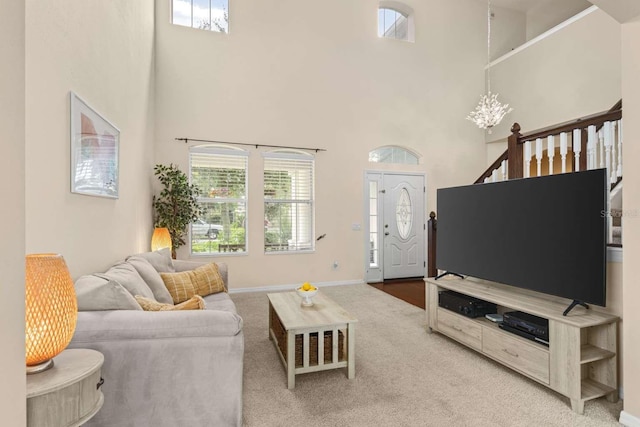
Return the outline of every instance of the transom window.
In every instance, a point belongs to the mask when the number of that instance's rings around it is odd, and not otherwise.
[[[265,252],[272,252],[285,251],[289,252],[314,250],[314,233],[313,229],[314,211],[314,158],[311,154],[287,151],[275,151],[264,154],[264,174]]]
[[[198,187],[199,192],[198,201],[203,211],[203,216],[191,224],[190,231],[191,254],[195,254],[246,253],[247,184],[247,168],[248,154],[244,151],[231,148],[209,147],[193,147],[190,151],[190,181]]]
[[[389,0],[382,0],[379,2],[378,15],[378,36],[382,38],[388,38],[413,42],[414,40],[414,14],[412,8],[399,1]]]
[[[404,148],[395,146],[384,146],[371,151],[369,154],[369,161],[377,163],[407,164],[414,165],[419,164],[419,157],[414,153]]]
[[[229,33],[228,0],[172,0],[172,23],[178,25],[199,29],[225,33]]]

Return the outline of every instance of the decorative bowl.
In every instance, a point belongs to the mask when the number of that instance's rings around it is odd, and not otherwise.
[[[302,299],[301,306],[313,306],[313,303],[312,298],[316,295],[318,291],[317,288],[316,288],[312,290],[308,290],[306,291],[300,288],[295,289],[297,293]]]

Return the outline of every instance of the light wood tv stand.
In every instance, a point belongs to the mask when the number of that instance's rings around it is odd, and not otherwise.
[[[566,316],[561,315],[568,303],[547,295],[470,277],[464,279],[444,277],[436,281],[432,278],[425,279],[426,307],[427,326],[429,331],[437,331],[538,382],[569,398],[573,411],[583,414],[585,401],[604,396],[611,402],[616,402],[618,398],[617,369],[617,327],[618,317],[577,306]],[[510,311],[520,311],[532,314],[549,320],[549,346],[506,332],[484,317],[470,318],[438,306],[439,291],[451,290],[497,304],[499,313]]]

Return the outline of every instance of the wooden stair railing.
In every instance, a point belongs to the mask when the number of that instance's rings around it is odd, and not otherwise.
[[[607,168],[612,190],[622,179],[622,131],[622,100],[620,100],[610,110],[523,134],[518,123],[513,124],[507,143],[507,148],[478,178],[474,184],[526,177],[530,176],[531,163],[535,158],[537,166],[535,175],[542,176],[542,157],[546,150],[549,163],[549,170],[551,174],[555,173],[553,162],[556,150],[556,139],[558,137],[561,160],[561,173],[568,172],[567,157],[573,157],[575,162],[570,162],[572,171]],[[427,227],[427,244],[428,250],[427,277],[437,276],[436,255],[437,221],[435,212],[431,212]]]
[[[610,110],[523,134],[519,123],[514,123],[511,129],[512,134],[508,138],[508,148],[474,183],[481,183],[491,181],[519,178],[530,176],[529,170],[531,161],[536,158],[538,164],[537,175],[541,175],[541,161],[545,150],[552,163],[555,156],[555,148],[559,147],[562,158],[562,170],[566,172],[566,158],[571,155],[577,160],[571,170],[583,170],[604,167],[608,168],[611,184],[615,184],[622,176],[622,161],[621,153],[622,141],[620,128],[622,116],[622,101],[620,100]]]

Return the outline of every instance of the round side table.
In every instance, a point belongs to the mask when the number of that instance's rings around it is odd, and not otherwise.
[[[104,359],[103,355],[98,351],[86,349],[72,349],[64,351],[54,358],[54,366],[49,370],[35,374],[27,375],[27,427],[55,427],[78,426],[84,423],[94,416],[102,406],[104,397],[100,387],[103,381],[101,377],[101,369]]]

